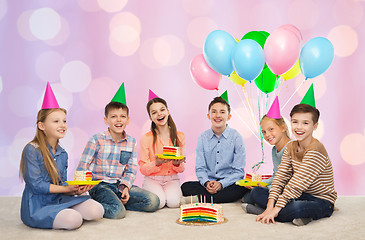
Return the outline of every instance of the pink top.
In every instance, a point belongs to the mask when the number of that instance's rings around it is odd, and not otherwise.
[[[139,163],[141,173],[146,176],[158,176],[175,175],[184,171],[185,169],[184,163],[182,163],[177,167],[172,164],[172,161],[163,164],[159,166],[156,166],[155,161],[155,154],[163,154],[163,146],[165,146],[161,138],[157,136],[155,147],[155,149],[153,145],[153,135],[151,131],[144,135],[140,141],[140,148],[138,160],[138,165]],[[183,156],[185,152],[185,135],[181,132],[177,132],[178,139],[180,140],[181,146],[179,146],[181,150]],[[168,145],[169,146],[174,146],[170,139]]]

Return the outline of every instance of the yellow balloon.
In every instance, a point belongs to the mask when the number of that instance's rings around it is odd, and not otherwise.
[[[234,71],[230,76],[230,80],[235,83],[239,85],[243,86],[249,81],[247,81],[242,78]]]
[[[290,70],[280,76],[286,81],[287,80],[289,80],[296,77],[301,71],[299,63],[299,59],[296,63]]]
[[[236,38],[235,37],[236,42],[239,42],[240,40]]]

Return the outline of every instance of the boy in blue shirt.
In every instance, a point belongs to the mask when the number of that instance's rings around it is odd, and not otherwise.
[[[196,151],[196,162],[195,164],[196,174],[199,181],[186,182],[181,186],[183,194],[186,198],[183,197],[181,203],[189,203],[191,198],[188,196],[195,195],[204,195],[209,202],[212,196],[215,203],[222,203],[233,202],[241,198],[248,191],[246,188],[236,185],[235,182],[244,178],[244,170],[246,158],[246,152],[244,143],[242,137],[238,131],[229,127],[226,122],[231,118],[230,110],[230,106],[228,102],[228,98],[224,99],[222,96],[214,98],[209,105],[207,117],[211,121],[212,125],[211,129],[205,131],[199,136]]]

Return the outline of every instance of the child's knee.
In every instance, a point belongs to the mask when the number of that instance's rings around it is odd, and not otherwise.
[[[150,193],[149,192],[147,196],[148,202],[146,206],[145,211],[149,212],[153,212],[157,210],[160,206],[160,201],[159,197],[156,194]],[[164,206],[164,201],[163,204]]]
[[[126,210],[123,204],[121,202],[121,205],[114,206],[108,207],[110,208],[105,209],[104,217],[106,218],[113,219],[121,219],[125,217],[126,215]]]

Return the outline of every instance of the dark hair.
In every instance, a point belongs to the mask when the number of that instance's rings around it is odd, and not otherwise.
[[[176,141],[176,146],[182,145],[180,143],[180,141],[177,136],[177,130],[176,125],[173,120],[171,116],[171,114],[169,114],[167,122],[168,125],[170,130],[170,138],[173,144],[174,142],[174,145]],[[151,118],[150,111],[150,106],[154,103],[162,103],[166,108],[168,110],[167,102],[163,99],[161,98],[153,98],[148,102],[146,107],[147,109],[148,114]],[[153,134],[153,146],[155,146],[157,138],[156,128],[158,127],[156,125],[152,120],[151,125],[151,130]]]
[[[318,121],[320,114],[319,110],[316,108],[307,104],[298,104],[294,106],[290,113],[290,117],[291,117],[296,113],[311,113],[312,115],[312,119],[314,124],[316,124]]]
[[[215,97],[210,103],[208,108],[208,112],[209,112],[212,106],[216,103],[221,103],[227,106],[228,110],[228,114],[229,112],[230,114],[231,108],[229,104],[226,100],[221,97]]]
[[[129,109],[125,104],[118,102],[111,102],[107,104],[105,108],[105,117],[107,117],[110,110],[114,109],[118,109],[122,108],[122,109],[126,110],[127,114],[128,117],[129,113]]]

